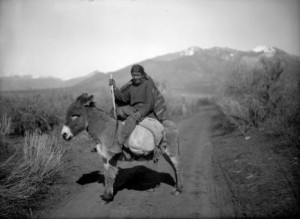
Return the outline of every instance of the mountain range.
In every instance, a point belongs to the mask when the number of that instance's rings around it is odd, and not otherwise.
[[[204,49],[197,47],[191,47],[185,50],[156,57],[139,62],[145,69],[146,73],[151,76],[161,89],[167,89],[176,93],[215,94],[219,91],[221,85],[235,69],[243,63],[259,59],[259,57],[264,56],[270,58],[277,56],[284,57],[284,59],[293,60],[293,62],[300,63],[300,57],[291,55],[275,47],[270,47],[260,46],[250,51],[241,51],[228,48],[216,47],[208,49]],[[130,70],[131,64],[117,71],[106,74],[96,71],[86,75],[86,76],[65,81],[55,78],[37,78],[16,76],[14,77],[0,77],[0,90],[4,91],[15,90],[42,89],[66,87],[72,91],[93,93],[98,92],[103,89],[109,90],[108,85],[108,80],[111,73],[119,86],[131,79]]]
[[[63,80],[58,78],[52,77],[37,77],[27,74],[18,75],[6,76],[0,77],[0,91],[25,90],[47,89],[58,88],[67,87],[71,87],[75,85],[96,74],[102,74],[98,71],[95,71],[82,77],[78,77],[67,80]]]

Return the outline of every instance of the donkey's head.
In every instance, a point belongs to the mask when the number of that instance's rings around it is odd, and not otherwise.
[[[88,96],[88,95],[89,94],[85,93],[77,97],[77,98],[75,102],[71,104],[67,110],[65,121],[65,123],[62,129],[61,134],[63,138],[64,139],[68,141],[70,140],[79,133],[87,128],[88,126],[87,108],[93,105],[94,104],[93,99],[93,95]]]

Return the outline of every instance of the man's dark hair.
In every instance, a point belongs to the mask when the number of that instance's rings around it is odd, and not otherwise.
[[[132,66],[131,70],[131,74],[134,72],[138,72],[143,74],[141,75],[145,75],[145,73],[144,68],[140,65],[136,64]]]

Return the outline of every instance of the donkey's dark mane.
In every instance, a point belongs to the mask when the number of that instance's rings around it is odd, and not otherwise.
[[[113,118],[115,118],[108,112],[107,112],[101,108],[97,106],[96,102],[95,101],[91,101],[88,106],[89,107],[93,107],[99,111]],[[87,96],[88,98],[88,93],[82,93],[81,95],[76,98],[76,102],[80,101],[79,102],[86,100]],[[91,96],[93,96],[92,94]]]
[[[110,113],[106,111],[101,108],[100,109],[97,105],[96,107],[96,104],[93,105],[95,108],[96,109],[101,112],[105,114],[114,119],[115,119]]]
[[[97,106],[96,106],[95,102],[93,106],[97,109],[97,110],[102,112],[108,114],[106,111],[101,108],[100,108]]]

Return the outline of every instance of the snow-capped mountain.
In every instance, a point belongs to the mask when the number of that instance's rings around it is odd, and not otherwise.
[[[260,53],[264,53],[268,56],[272,56],[274,55],[276,51],[275,47],[269,46],[260,45],[252,49],[253,52]]]
[[[258,46],[252,50],[244,51],[223,47],[216,47],[205,49],[197,47],[190,47],[185,50],[167,54],[156,57],[139,62],[145,69],[148,74],[157,82],[166,85],[170,90],[199,92],[204,93],[212,93],[216,92],[220,85],[239,65],[247,63],[251,66],[255,66],[258,61],[262,58],[267,57],[271,59],[275,56],[286,59],[290,59],[290,55],[279,49],[274,47]],[[71,87],[78,92],[100,92],[99,89],[106,89],[108,83],[109,75],[97,71],[86,75],[85,77],[72,79],[65,81],[54,81],[45,83],[40,79],[33,79],[16,83],[11,82],[0,77],[0,89],[3,90],[39,89],[52,87]],[[119,70],[111,73],[120,86],[125,83],[131,78],[130,74],[131,64]],[[300,62],[299,57],[292,56],[295,62]],[[32,82],[34,80],[34,86]]]
[[[166,61],[171,61],[184,57],[203,56],[216,56],[220,57],[220,59],[228,60],[232,60],[235,56],[241,53],[241,51],[225,47],[216,47],[204,49],[194,46],[181,51],[160,56],[154,58],[155,60]]]
[[[193,46],[195,47],[190,47],[187,49],[180,52],[179,53],[180,56],[191,56],[200,51],[201,51],[201,48],[197,47]]]

